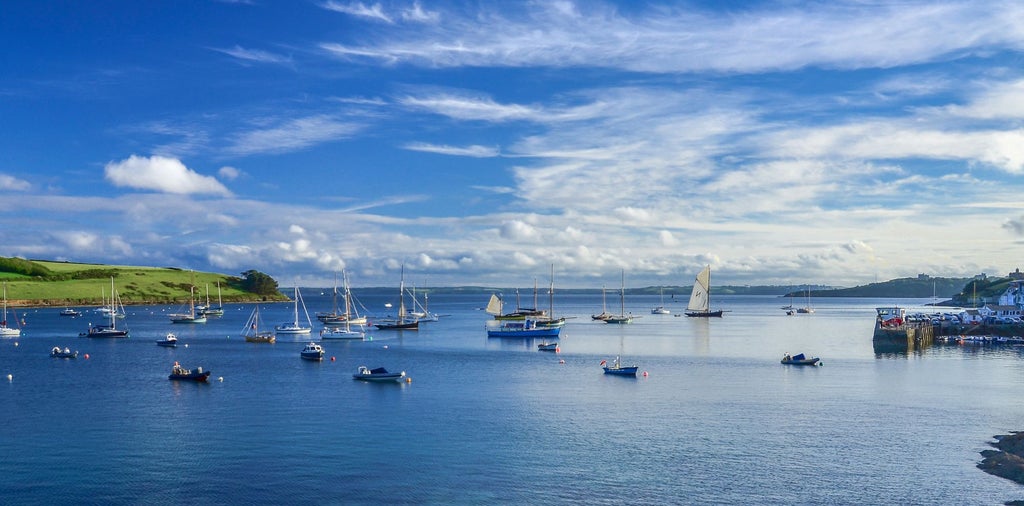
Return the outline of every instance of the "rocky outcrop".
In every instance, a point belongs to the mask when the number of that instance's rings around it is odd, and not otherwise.
[[[976,467],[988,473],[1014,481],[1020,484],[1024,484],[1024,432],[1014,432],[1008,435],[999,435],[995,436],[996,441],[991,444],[996,450],[985,450],[981,452],[983,459]]]

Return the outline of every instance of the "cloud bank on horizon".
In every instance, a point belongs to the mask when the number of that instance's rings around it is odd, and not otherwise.
[[[209,3],[142,7],[131,2],[97,13],[87,5],[64,5],[58,14],[37,2],[11,6],[0,22],[0,41],[21,47],[0,79],[0,188],[6,190],[1,256],[181,267],[232,273],[255,268],[283,280],[328,286],[338,269],[348,269],[356,285],[395,285],[402,264],[416,284],[527,286],[553,264],[561,286],[599,286],[625,270],[631,285],[688,284],[702,264],[713,264],[715,283],[860,284],[921,273],[953,277],[1013,271],[1024,232],[1021,192],[1024,160],[1024,7],[1014,2],[928,1],[811,3],[759,2],[723,7],[717,2],[369,2],[330,0],[311,4]],[[40,32],[43,23],[76,23],[76,31]],[[120,38],[101,36],[116,27]]]

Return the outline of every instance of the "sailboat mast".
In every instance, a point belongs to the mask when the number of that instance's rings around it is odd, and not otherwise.
[[[624,268],[621,272],[620,296],[620,315],[625,315],[624,306]]]
[[[405,314],[404,297],[404,264],[402,264],[401,273],[400,288],[399,292],[400,298],[400,302],[398,314],[398,319],[399,323],[404,323]]]
[[[553,276],[553,264],[551,264],[550,275],[549,298],[549,318],[554,318],[553,305],[553,295],[554,291]]]

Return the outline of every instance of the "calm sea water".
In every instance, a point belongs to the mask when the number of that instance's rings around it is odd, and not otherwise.
[[[166,315],[177,307],[129,307],[130,339],[95,340],[76,337],[97,316],[58,317],[59,308],[20,311],[27,324],[21,339],[0,339],[0,496],[5,504],[273,504],[277,503],[482,504],[996,504],[1024,497],[1022,487],[974,468],[993,435],[1024,429],[1022,348],[973,348],[938,346],[911,353],[875,353],[871,339],[874,308],[897,300],[821,299],[812,315],[786,316],[779,308],[785,301],[772,297],[717,297],[715,303],[730,311],[722,319],[700,320],[648,313],[659,297],[630,297],[626,309],[641,317],[631,325],[614,326],[590,321],[589,314],[600,312],[600,297],[559,295],[555,313],[575,317],[563,330],[560,354],[536,352],[536,340],[487,339],[484,329],[486,296],[435,295],[430,310],[447,315],[415,332],[371,332],[372,342],[325,342],[328,360],[314,364],[298,358],[305,339],[284,337],[274,345],[245,343],[239,336],[252,305],[228,305],[226,315],[201,326],[171,325]],[[406,384],[366,384],[350,379],[358,365],[405,370],[413,381]],[[173,361],[212,371],[212,384],[178,383],[166,379]],[[603,376],[599,363],[619,355],[648,374],[634,379]],[[777,362],[785,352],[821,356],[823,368],[784,367]],[[263,305],[267,323],[290,320],[291,304]],[[73,360],[50,359],[47,351],[58,344],[90,355]],[[329,297],[306,294],[308,312],[330,309]],[[159,348],[153,342],[170,331],[180,336],[178,349]],[[383,300],[368,298],[361,302],[383,313]],[[682,312],[683,301],[672,301],[673,312]],[[910,308],[928,301],[899,301]]]

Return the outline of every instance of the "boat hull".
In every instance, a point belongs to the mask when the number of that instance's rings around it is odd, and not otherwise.
[[[637,374],[638,366],[621,367],[612,367],[604,366],[604,374],[611,375],[627,376],[631,376],[635,377]]]
[[[168,377],[169,380],[180,380],[187,381],[206,382],[211,374],[211,371],[205,371],[201,372],[193,372],[186,374],[171,373]]]
[[[395,323],[379,323],[373,325],[380,330],[418,330],[419,321],[413,321],[415,322]]]
[[[173,341],[169,341],[161,340],[160,341],[156,341],[157,346],[168,347],[176,347],[177,342]]]
[[[302,359],[314,361],[322,361],[324,356],[323,352],[301,352],[300,355]]]
[[[511,330],[497,329],[487,331],[488,337],[530,338],[541,337],[559,337],[561,327],[552,327],[550,328],[518,329]]]
[[[688,317],[704,318],[713,317],[723,317],[723,310],[718,310],[714,311],[688,311],[684,313]]]
[[[818,365],[821,359],[816,357],[814,358],[810,358],[798,360],[791,359],[789,360],[783,359],[780,364],[786,365],[811,366]]]
[[[382,383],[391,382],[401,382],[406,375],[405,371],[397,372],[390,372],[383,368],[370,369],[365,366],[359,366],[357,373],[353,374],[353,379],[368,382],[378,382]]]

